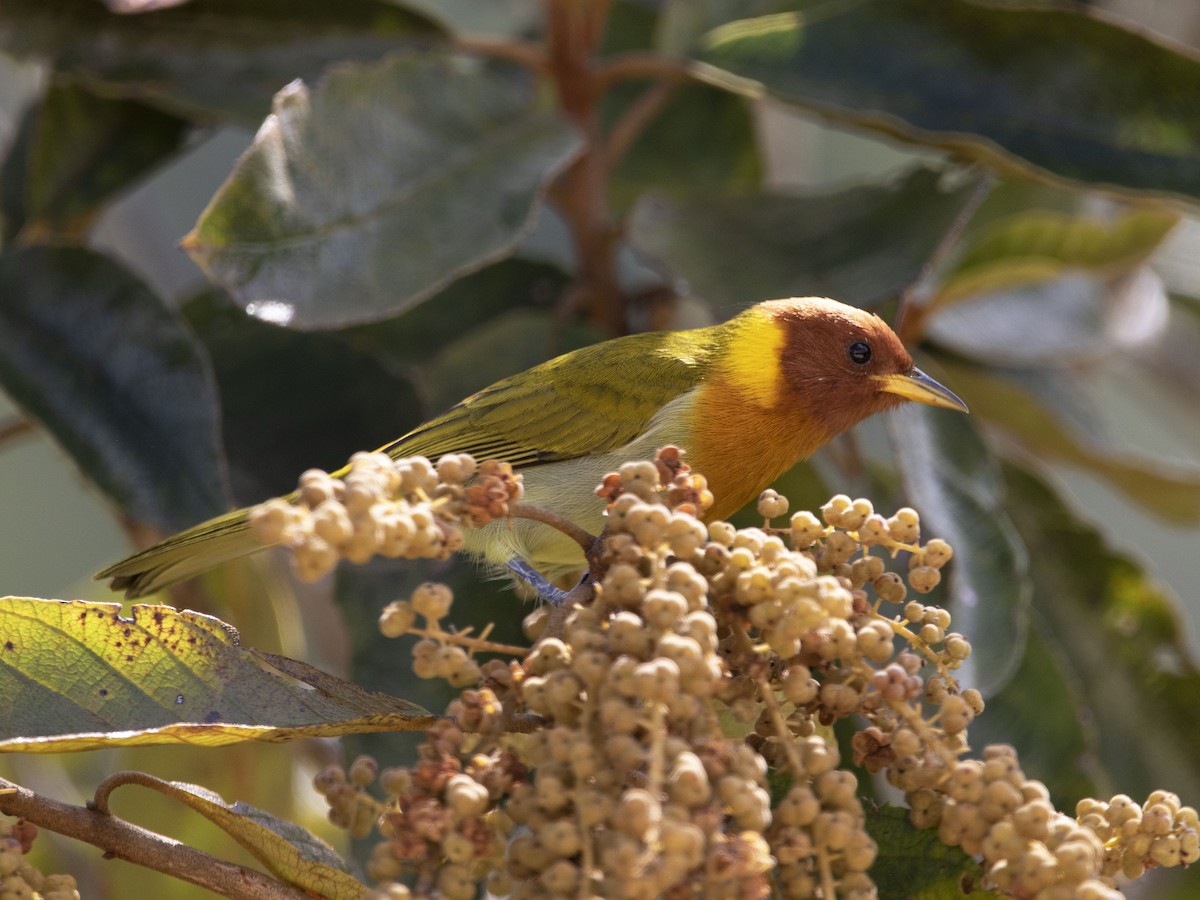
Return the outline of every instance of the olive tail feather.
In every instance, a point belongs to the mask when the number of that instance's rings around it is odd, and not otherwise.
[[[124,590],[127,598],[138,598],[175,583],[202,573],[224,562],[265,549],[250,530],[248,510],[241,509],[207,521],[144,550],[98,573],[94,578],[98,580],[111,579],[112,590]]]

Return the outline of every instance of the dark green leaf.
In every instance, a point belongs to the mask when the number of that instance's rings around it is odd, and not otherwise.
[[[175,530],[225,510],[225,480],[220,450],[213,380],[202,350],[184,324],[138,279],[107,257],[79,248],[29,247],[0,254],[0,384],[26,412],[52,432],[84,473],[134,518],[163,529]]]
[[[105,201],[178,151],[187,130],[187,122],[134,101],[106,99],[77,84],[53,83],[40,102],[26,113],[0,176],[3,186],[3,215],[5,236],[10,239],[23,228],[40,238],[56,234],[79,235],[85,232]]]
[[[1200,674],[1188,655],[1173,602],[1135,562],[1109,549],[1096,531],[1076,518],[1040,478],[1011,464],[1003,471],[1009,487],[1009,511],[1030,550],[1031,572],[1035,585],[1033,607],[1037,630],[1055,656],[1078,699],[1079,715],[1093,724],[1096,736],[1090,766],[1106,777],[1108,786],[1141,799],[1154,789],[1164,788],[1188,797],[1200,796],[1200,762],[1191,750],[1200,739],[1197,699],[1200,695]]]
[[[861,306],[872,306],[911,283],[973,191],[973,183],[965,180],[953,187],[941,187],[942,173],[921,167],[894,183],[856,187],[825,194],[761,195],[732,198],[705,198],[682,202],[659,196],[640,201],[632,215],[630,238],[635,246],[664,263],[694,291],[718,306],[735,309],[763,299],[791,296],[827,295]]]
[[[438,354],[446,344],[463,336],[465,326],[476,328],[515,309],[550,309],[568,282],[562,271],[552,266],[519,258],[509,258],[458,279],[429,300],[395,317],[337,332],[342,340],[371,355],[397,372],[407,373]]]
[[[420,404],[411,382],[329,334],[296,332],[249,318],[222,297],[207,294],[187,305],[186,314],[209,353],[222,395],[223,424],[235,497],[243,504],[292,491],[300,472],[315,465],[331,470],[342,466],[353,452],[379,447],[419,424],[428,410]]]
[[[346,59],[372,60],[404,44],[441,42],[444,32],[431,19],[383,0],[347,0],[334,4],[316,0],[195,0],[180,6],[139,15],[115,15],[93,0],[7,0],[0,24],[0,47],[14,54],[47,57],[56,69],[104,86],[106,92],[142,99],[192,118],[231,118],[253,127],[268,110],[272,95],[296,78],[313,79],[330,63]]]
[[[632,145],[613,173],[612,199],[619,208],[629,207],[644,191],[655,189],[676,197],[711,197],[716,193],[746,192],[758,188],[762,175],[755,126],[751,112],[744,99],[701,83],[686,83],[676,89],[669,102]],[[623,112],[629,109],[629,100],[652,88],[640,83],[635,90],[623,90],[613,96],[617,109]],[[619,120],[621,114],[614,112],[613,118]]]
[[[945,571],[955,628],[972,642],[973,652],[963,669],[963,681],[990,696],[1010,680],[1021,658],[1026,634],[1030,584],[1026,551],[1003,509],[1003,494],[994,458],[967,416],[912,403],[892,414],[890,424],[900,469],[909,498],[922,517],[922,538],[941,537],[954,546],[955,556]]]
[[[878,846],[878,854],[870,872],[878,887],[880,900],[955,900],[967,896],[981,900],[998,895],[976,889],[982,879],[979,863],[960,849],[947,846],[939,840],[936,829],[917,829],[908,821],[907,809],[885,806],[867,810],[865,826],[868,833]]]
[[[458,339],[445,345],[436,357],[422,368],[422,377],[430,397],[432,410],[443,410],[496,381],[537,365],[551,357],[595,342],[599,336],[592,330],[577,326],[558,333],[560,329],[554,315],[547,311],[517,309],[503,314],[465,333]]]
[[[710,33],[702,59],[719,68],[709,73],[714,82],[739,90],[762,90],[838,121],[851,122],[910,142],[938,146],[995,167],[1016,172],[1038,171],[1074,180],[1146,191],[1200,196],[1200,60],[1075,6],[1066,9],[954,0],[871,0],[834,6],[809,0],[799,11],[730,23]]]
[[[1028,777],[1041,781],[1046,785],[1057,808],[1070,811],[1082,797],[1099,795],[1100,789],[1094,778],[1088,776],[1088,754],[1095,752],[1097,736],[1080,701],[1077,690],[1060,664],[1052,634],[1043,638],[1036,617],[1017,670],[1002,690],[988,698],[985,712],[976,718],[970,728],[971,744],[979,754],[988,744],[1007,743],[1018,748],[1022,767]]]
[[[256,316],[300,327],[335,327],[388,317],[426,299],[457,278],[511,252],[531,227],[543,186],[573,155],[580,144],[573,129],[557,116],[537,109],[529,82],[470,60],[435,54],[400,54],[374,65],[347,64],[330,73],[312,90],[295,83],[276,97],[274,113],[184,243],[194,259]]]

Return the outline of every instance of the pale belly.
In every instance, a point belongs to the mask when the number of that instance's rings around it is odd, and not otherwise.
[[[603,531],[605,502],[594,491],[608,472],[616,471],[625,461],[653,459],[657,450],[668,444],[686,446],[689,416],[695,395],[695,391],[683,395],[660,411],[644,434],[626,445],[599,455],[522,468],[525,491],[523,501],[550,509],[597,536]],[[561,532],[543,524],[522,519],[494,522],[481,529],[467,530],[466,551],[496,567],[503,567],[511,558],[521,558],[531,563],[548,578],[563,576],[583,568],[586,562],[580,546]]]

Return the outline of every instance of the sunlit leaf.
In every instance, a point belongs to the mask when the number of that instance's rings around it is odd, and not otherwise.
[[[1077,272],[1108,278],[1132,270],[1143,263],[1179,221],[1179,214],[1167,207],[1131,207],[1110,222],[1035,209],[994,222],[966,248],[950,273],[942,280],[930,304],[934,306],[951,303],[964,298],[1044,281],[1064,273]]]
[[[711,32],[700,58],[715,67],[707,75],[716,83],[752,93],[764,91],[838,121],[856,124],[906,141],[938,147],[1006,171],[1043,173],[1089,183],[1196,197],[1200,191],[1200,60],[1080,7],[1061,8],[945,0],[875,0],[837,5],[808,0],[796,11],[730,23]]]
[[[0,384],[26,412],[51,432],[85,474],[136,520],[173,531],[226,509],[223,463],[219,447],[217,409],[212,377],[200,346],[181,321],[146,285],[117,263],[88,249],[65,247],[29,247],[0,254]]]
[[[369,692],[296,661],[239,647],[237,631],[214,617],[160,606],[135,605],[129,618],[121,616],[121,605],[11,597],[0,599],[0,752],[56,752],[117,746],[176,743],[216,746],[250,740],[275,742],[364,731],[401,731],[425,729],[434,719],[422,709],[399,698]]]
[[[369,888],[351,874],[348,864],[326,843],[299,825],[274,817],[262,810],[243,802],[227,803],[217,794],[201,786],[175,781],[166,781],[144,773],[130,772],[115,776],[121,782],[112,789],[129,784],[148,788],[185,804],[201,814],[245,848],[274,875],[287,883],[301,888],[327,900],[357,900],[367,894]]]
[[[657,195],[643,199],[631,214],[630,239],[637,248],[664,264],[699,294],[719,308],[733,310],[759,300],[790,296],[826,295],[867,307],[895,293],[913,281],[970,195],[974,183],[966,178],[944,187],[942,172],[920,167],[890,184],[859,186],[833,192],[790,195],[764,194],[729,198],[711,197],[682,202]]]
[[[191,256],[253,314],[277,323],[310,328],[338,327],[391,316],[426,299],[457,278],[511,253],[531,226],[543,187],[574,155],[580,143],[573,129],[556,115],[536,108],[531,84],[511,73],[443,54],[397,54],[376,65],[347,64],[336,69],[311,89],[297,81],[275,97],[274,111],[184,243]]]
[[[48,58],[55,68],[102,88],[106,94],[141,99],[187,117],[215,119],[228,117],[252,127],[268,112],[272,95],[296,78],[314,79],[331,63],[343,60],[374,60],[399,47],[443,42],[445,32],[431,19],[384,0],[347,0],[333,5],[319,0],[194,0],[176,7],[137,15],[115,15],[93,0],[6,0],[0,23],[0,47],[15,55]]]

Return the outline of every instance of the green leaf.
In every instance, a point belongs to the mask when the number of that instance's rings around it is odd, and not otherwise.
[[[1200,718],[1197,714],[1200,673],[1188,655],[1174,603],[1134,561],[1109,549],[1096,530],[1078,520],[1040,478],[1011,464],[1003,471],[1009,487],[1009,510],[1031,553],[1031,573],[1035,584],[1033,608],[1038,633],[1051,649],[1078,699],[1079,716],[1092,724],[1096,735],[1094,752],[1089,755],[1089,770],[1105,780],[1105,787],[1141,798],[1160,787],[1186,796],[1200,796],[1200,762],[1192,750],[1200,739]],[[1029,738],[1041,742],[1041,734]]]
[[[539,364],[553,356],[594,343],[600,338],[593,330],[580,326],[563,329],[552,312],[539,310],[515,309],[469,330],[458,339],[448,343],[422,369],[423,380],[429,393],[431,409],[446,409],[468,396],[499,380]]]
[[[749,106],[743,98],[698,82],[689,82],[677,88],[667,104],[632,145],[613,172],[611,194],[614,204],[621,209],[628,208],[644,192],[653,189],[678,198],[711,198],[714,193],[746,192],[757,188],[763,178],[755,125]],[[619,113],[628,110],[630,100],[649,88],[639,83],[634,90],[625,89],[612,92],[615,109],[608,118],[619,121]]]
[[[1200,522],[1200,471],[1194,466],[1137,456],[1117,450],[1101,435],[1081,433],[1069,407],[1064,407],[1053,391],[1043,391],[1036,397],[1001,371],[984,369],[947,357],[940,357],[940,363],[975,415],[1007,431],[1041,458],[1060,461],[1093,472],[1131,500],[1155,514],[1176,523],[1193,525]],[[1076,392],[1085,390],[1085,382],[1077,380],[1074,386]]]
[[[1159,205],[1127,208],[1110,221],[1037,209],[1024,212],[990,223],[965,250],[950,273],[942,281],[930,303],[937,306],[985,293],[1041,282],[1069,272],[1083,272],[1108,278],[1129,272],[1146,261],[1180,220],[1177,212]]]
[[[1099,185],[1196,197],[1200,190],[1200,61],[1080,7],[1056,8],[945,0],[870,0],[833,6],[808,0],[799,11],[734,22],[713,31],[700,58],[715,67],[706,74],[716,84],[752,93],[764,91],[840,122],[849,122],[913,143],[936,146],[1007,172],[1045,174]]]
[[[956,847],[948,847],[939,840],[936,829],[918,829],[909,822],[907,809],[889,806],[866,810],[866,831],[878,846],[878,854],[870,872],[878,887],[880,900],[958,900],[964,896],[984,899],[1000,896],[990,891],[975,890],[983,878],[979,862]]]
[[[676,276],[686,279],[692,290],[718,306],[739,308],[762,299],[791,296],[827,295],[861,306],[871,307],[911,283],[972,193],[974,182],[965,178],[953,187],[944,187],[942,172],[919,167],[889,184],[859,186],[837,191],[786,196],[770,194],[677,201],[658,196],[642,200],[631,214],[630,241],[639,249],[667,265]]]
[[[995,459],[967,416],[912,403],[892,413],[889,422],[905,490],[922,518],[922,538],[941,537],[952,545],[956,553],[945,571],[955,631],[963,633],[972,643],[973,651],[962,670],[963,680],[989,697],[1007,683],[1019,664],[1027,631],[1030,584],[1026,550],[1004,511],[1003,491]]]
[[[300,332],[271,325],[245,315],[220,294],[210,293],[193,300],[185,307],[186,316],[207,350],[222,394],[222,422],[234,495],[239,503],[250,503],[292,491],[301,472],[315,466],[332,470],[342,466],[353,452],[378,448],[420,423],[429,413],[408,376],[378,362],[372,355],[349,346],[335,334]]]
[[[347,64],[332,71],[312,90],[298,82],[276,95],[274,111],[184,243],[193,258],[252,313],[275,322],[308,328],[338,327],[391,316],[426,299],[457,278],[511,253],[531,227],[544,185],[571,159],[580,144],[574,130],[557,116],[537,109],[529,82],[471,60],[435,54],[397,54],[376,65]]]
[[[445,37],[441,27],[425,16],[382,0],[349,0],[332,5],[321,0],[194,0],[183,5],[138,15],[115,15],[92,0],[7,0],[0,24],[0,47],[17,56],[47,57],[54,68],[104,88],[105,94],[140,99],[187,117],[215,119],[230,117],[252,128],[267,113],[272,96],[295,78],[314,79],[333,61],[376,59],[404,45],[439,43]]]
[[[294,660],[241,648],[236,630],[215,618],[165,607],[134,604],[130,618],[121,617],[121,605],[9,597],[0,602],[0,752],[57,752],[119,746],[179,743],[215,746],[250,740],[278,742],[304,737],[338,735],[356,732],[422,730],[434,719],[421,708],[398,698],[369,692]]]
[[[243,802],[227,803],[218,794],[198,785],[160,779],[142,772],[123,772],[106,781],[109,796],[118,787],[130,784],[148,788],[185,804],[202,815],[235,840],[278,878],[326,900],[358,900],[368,894],[368,886],[353,876],[347,863],[325,842],[297,824],[277,818],[256,807]]]
[[[60,234],[72,236],[85,234],[105,201],[178,151],[187,129],[187,122],[136,102],[103,98],[78,85],[53,83],[39,103],[26,112],[0,175],[5,236],[9,241],[24,228],[27,237]]]
[[[1061,665],[1052,635],[1043,633],[1036,618],[1026,640],[1019,666],[1002,690],[988,698],[985,711],[970,726],[970,740],[977,753],[990,744],[1008,743],[1018,748],[1022,767],[1028,776],[1046,784],[1057,809],[1072,810],[1078,800],[1101,792],[1093,777],[1089,777],[1089,754],[1096,752],[1097,734],[1089,723],[1078,692]]]
[[[25,412],[53,434],[83,472],[136,520],[172,531],[225,510],[225,477],[218,439],[217,410],[212,377],[201,348],[176,314],[170,310],[139,280],[112,260],[83,248],[31,247],[10,250],[0,255],[0,383]]]
[[[428,301],[392,318],[338,331],[338,338],[379,360],[394,371],[407,373],[439,354],[445,345],[462,337],[465,322],[476,328],[518,309],[550,309],[568,283],[567,275],[554,266],[515,257],[511,257],[456,280]],[[442,411],[434,405],[430,412]]]

